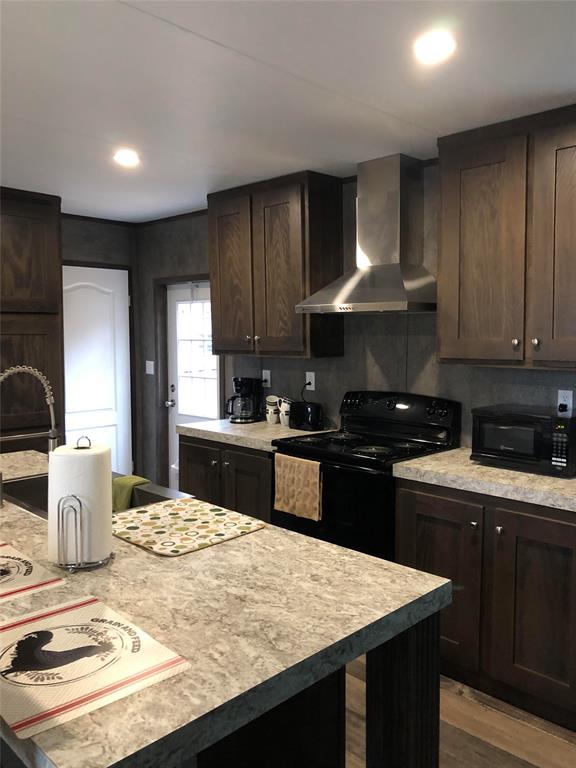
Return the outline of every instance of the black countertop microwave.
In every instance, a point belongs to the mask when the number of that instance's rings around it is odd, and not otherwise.
[[[560,477],[576,477],[576,416],[557,413],[556,409],[536,406],[496,405],[472,409],[473,421],[472,450],[471,459],[494,466]]]

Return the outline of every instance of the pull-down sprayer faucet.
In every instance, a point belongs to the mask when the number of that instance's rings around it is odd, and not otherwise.
[[[48,450],[53,451],[58,445],[58,433],[56,427],[54,408],[54,398],[51,385],[46,376],[40,371],[32,366],[22,365],[18,365],[7,368],[0,373],[0,384],[6,379],[12,375],[22,373],[30,374],[39,380],[44,389],[46,403],[48,407],[50,418],[50,429],[48,433]]]

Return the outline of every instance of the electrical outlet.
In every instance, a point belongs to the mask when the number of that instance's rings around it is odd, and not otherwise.
[[[558,413],[569,414],[569,416],[572,412],[573,406],[573,390],[558,390],[557,403],[557,409]]]
[[[262,385],[263,388],[271,388],[271,371],[269,370],[265,370],[263,369],[261,373]]]
[[[310,391],[314,391],[315,389],[315,373],[313,372],[306,372],[306,377],[305,381],[306,385],[306,390]]]

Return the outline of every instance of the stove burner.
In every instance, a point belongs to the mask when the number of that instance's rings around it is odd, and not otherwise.
[[[356,434],[341,432],[339,432],[329,436],[329,442],[337,444],[343,444],[354,443],[359,441],[363,438]]]
[[[371,445],[373,446],[364,446],[354,449],[354,453],[365,456],[378,458],[390,455],[394,453],[394,449],[384,446]]]

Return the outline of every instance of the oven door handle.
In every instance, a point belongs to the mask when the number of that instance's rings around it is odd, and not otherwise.
[[[363,467],[353,466],[345,466],[329,463],[321,462],[321,470],[323,471],[327,469],[339,471],[349,472],[353,472],[366,473],[373,475],[380,475],[378,476],[386,475],[386,473],[382,471]]]

